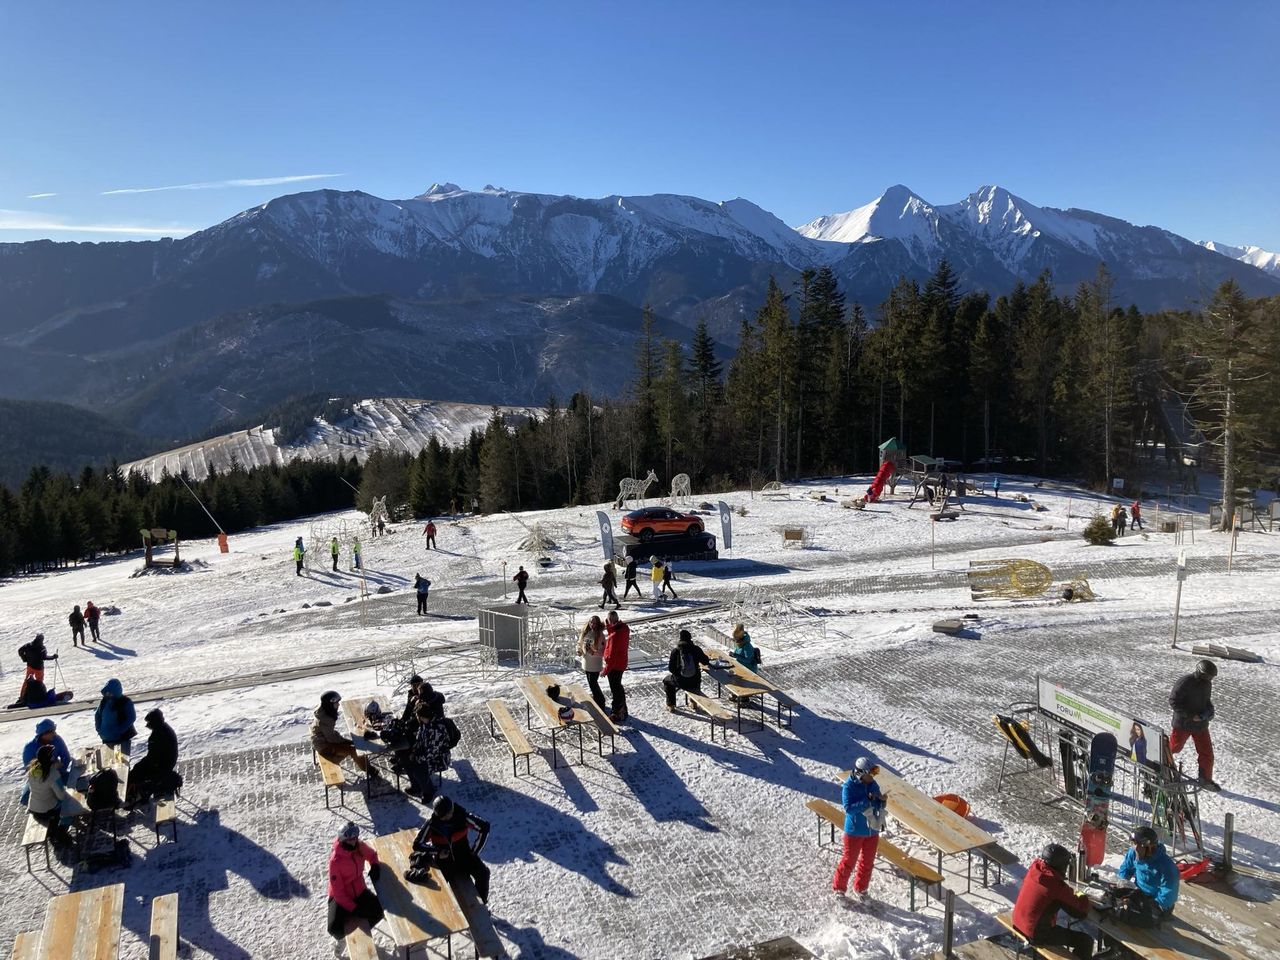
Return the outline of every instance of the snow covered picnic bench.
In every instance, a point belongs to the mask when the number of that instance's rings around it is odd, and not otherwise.
[[[172,798],[156,800],[154,811],[154,828],[158,844],[160,840],[162,827],[166,824],[171,825],[173,841],[177,843],[176,801]]]
[[[325,795],[325,806],[327,810],[331,808],[329,793],[330,789],[337,788],[340,799],[340,806],[345,807],[345,799],[342,788],[345,783],[345,776],[340,766],[324,757],[315,754],[314,758],[321,774]]]
[[[513,768],[513,776],[518,776],[517,759],[522,756],[526,759],[526,773],[530,774],[530,757],[535,751],[517,725],[504,702],[499,699],[489,699],[486,704],[490,715],[490,735],[496,739],[499,732],[511,753]],[[495,732],[495,722],[498,728]]]
[[[583,729],[586,724],[593,721],[591,715],[584,707],[573,705],[571,714],[562,717],[559,711],[567,705],[551,698],[547,690],[558,685],[552,676],[546,675],[518,678],[516,684],[526,702],[526,729],[533,729],[533,713],[537,714],[544,728],[550,731],[553,769],[558,766],[557,735],[563,730],[577,729],[579,742],[579,763],[585,763],[585,751]]]
[[[941,872],[911,856],[881,835],[877,844],[876,857],[887,861],[907,875],[910,882],[910,910],[915,911],[915,899],[917,882],[924,885],[926,907],[928,906],[930,885],[941,884],[943,878]],[[844,830],[845,812],[838,804],[819,798],[811,798],[806,803],[806,807],[817,815],[818,821],[818,847],[823,847],[822,835],[824,823],[829,829],[829,844],[834,845],[836,841],[835,832],[837,828]]]
[[[21,843],[26,856],[26,865],[29,873],[33,873],[31,862],[32,849],[38,846],[43,846],[46,862],[46,868],[51,870],[48,835],[47,826],[39,821],[29,813]]]
[[[709,645],[703,650],[711,660],[727,662],[728,667],[711,667],[705,673],[717,683],[717,697],[726,689],[734,697],[738,712],[738,727],[741,734],[741,710],[744,703],[748,703],[754,698],[758,698],[761,712],[761,730],[769,715],[764,702],[766,696],[773,700],[776,708],[776,723],[779,728],[791,726],[796,703],[772,683],[729,656],[725,650]],[[723,638],[723,633],[707,629],[707,635],[716,638]],[[784,709],[786,713],[785,722],[783,715]]]
[[[619,731],[617,727],[610,718],[581,686],[573,684],[563,686],[563,691],[572,697],[578,709],[585,710],[595,728],[597,738],[598,754],[603,758],[603,741],[606,736],[610,739],[611,747],[611,753],[616,753],[616,737]]]

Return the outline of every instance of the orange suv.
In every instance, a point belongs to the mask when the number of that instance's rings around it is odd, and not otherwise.
[[[622,518],[621,525],[624,532],[636,536],[643,542],[651,540],[656,534],[673,534],[694,536],[704,531],[703,521],[697,515],[683,514],[665,507],[653,507],[638,510],[628,513]]]

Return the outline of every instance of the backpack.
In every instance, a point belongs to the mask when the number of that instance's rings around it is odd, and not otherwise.
[[[119,789],[119,777],[113,769],[108,768],[101,770],[90,777],[85,792],[85,802],[90,810],[99,810],[114,809],[120,806]]]
[[[692,678],[698,676],[698,663],[691,649],[683,649],[681,652],[680,662],[681,676],[685,678]]]
[[[758,647],[753,647],[753,655],[752,664],[753,668],[761,666],[762,661],[762,656]]]
[[[457,746],[461,739],[460,731],[455,722],[451,718],[445,717],[444,723],[448,736],[448,743],[450,750]]]
[[[19,657],[24,664],[28,664],[33,642],[33,640],[19,647],[17,652]]]

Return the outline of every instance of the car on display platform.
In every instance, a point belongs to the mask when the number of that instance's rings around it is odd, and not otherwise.
[[[696,515],[683,513],[664,507],[652,507],[632,511],[622,518],[621,525],[624,532],[646,542],[659,535],[680,535],[695,536],[705,531],[702,519]]]

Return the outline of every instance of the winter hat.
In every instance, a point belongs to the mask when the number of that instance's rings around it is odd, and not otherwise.
[[[43,633],[37,633],[33,639],[33,642],[39,644],[43,643],[45,639]]]
[[[36,736],[42,736],[47,733],[56,731],[56,724],[52,719],[46,718],[38,722],[35,729]]]
[[[413,687],[423,682],[423,679],[420,675],[414,674],[408,681],[410,687]]]
[[[692,636],[690,632],[686,629],[682,629],[679,634],[679,638],[681,642],[692,642]]]
[[[349,820],[340,831],[338,835],[339,840],[344,841],[359,840],[359,829],[358,825]]]
[[[150,711],[145,715],[144,720],[147,727],[152,727],[164,721],[164,716],[162,712],[158,707]]]
[[[436,797],[432,803],[433,818],[445,819],[452,815],[454,807],[453,800],[442,794]]]
[[[330,690],[322,694],[321,702],[324,703],[329,701],[340,702],[341,698],[340,694],[336,691]]]

